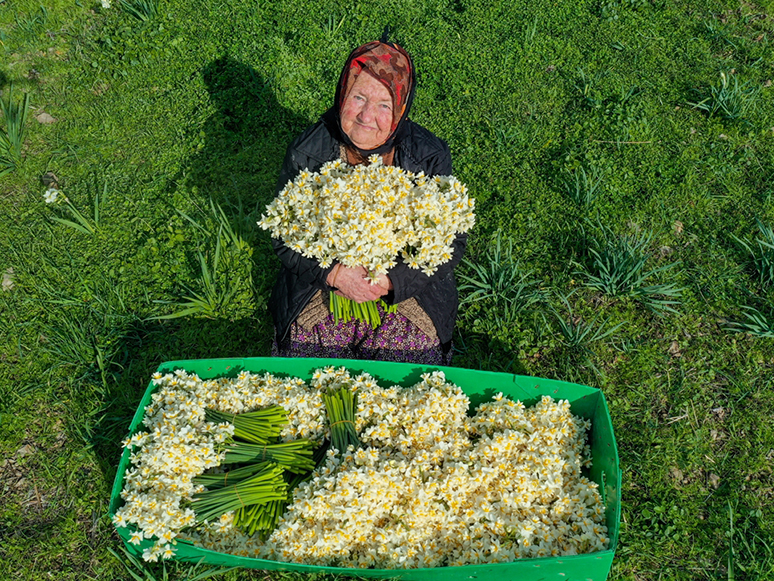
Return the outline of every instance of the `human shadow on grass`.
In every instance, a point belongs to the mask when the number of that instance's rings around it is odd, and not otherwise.
[[[202,78],[209,92],[214,111],[206,121],[199,135],[197,150],[188,160],[170,187],[183,190],[195,200],[203,214],[219,208],[228,225],[252,250],[252,276],[255,310],[252,316],[235,319],[207,318],[193,314],[170,320],[138,319],[129,331],[122,332],[105,386],[103,406],[91,431],[90,444],[94,449],[107,478],[112,481],[121,451],[121,444],[154,371],[165,361],[193,359],[264,356],[269,353],[273,327],[265,305],[277,268],[268,235],[259,229],[256,223],[265,205],[273,198],[277,177],[288,144],[310,122],[279,104],[269,83],[252,67],[224,54],[201,69]],[[192,258],[192,272],[201,266]],[[202,220],[204,215],[193,215],[192,220]]]
[[[268,320],[268,312],[264,306],[274,282],[279,265],[271,247],[269,235],[256,225],[266,205],[273,199],[280,168],[288,145],[311,121],[279,104],[270,83],[252,67],[226,54],[207,64],[201,71],[214,111],[205,122],[199,136],[197,151],[190,157],[176,182],[197,201],[202,213],[216,213],[227,220],[231,229],[252,249],[252,283],[258,309],[255,315]],[[192,250],[189,259],[194,273],[200,266]]]
[[[184,184],[203,197],[211,199],[227,211],[241,203],[247,209],[260,209],[274,197],[274,189],[286,149],[291,140],[310,124],[310,120],[291,111],[279,103],[269,82],[250,66],[225,54],[205,66],[201,73],[215,111],[205,122],[199,136],[197,151],[186,163]]]

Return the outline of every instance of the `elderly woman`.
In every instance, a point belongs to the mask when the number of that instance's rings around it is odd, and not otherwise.
[[[280,356],[372,359],[430,364],[450,364],[451,342],[458,305],[457,291],[453,270],[461,259],[466,245],[466,235],[458,235],[453,244],[453,257],[430,276],[407,266],[402,260],[374,285],[367,280],[365,269],[346,267],[338,262],[325,269],[314,259],[307,258],[285,246],[281,240],[273,239],[273,247],[281,262],[281,269],[269,303],[276,331],[272,354]],[[277,193],[303,169],[315,172],[326,162],[340,159],[351,165],[366,163],[369,156],[379,153],[385,163],[416,173],[423,172],[427,175],[452,175],[450,151],[446,143],[424,128],[408,119],[416,84],[413,64],[407,52],[395,43],[375,41],[357,48],[349,56],[340,75],[333,106],[290,144],[280,172]],[[397,305],[397,312],[387,313],[379,306],[382,322],[375,330],[363,321],[336,322],[327,307],[330,291],[360,303],[381,298],[386,304]]]

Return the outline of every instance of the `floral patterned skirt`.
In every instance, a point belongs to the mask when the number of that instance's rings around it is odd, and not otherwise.
[[[382,322],[375,330],[369,324],[357,320],[335,323],[333,315],[329,313],[319,322],[311,326],[304,326],[297,321],[292,324],[287,338],[279,345],[275,339],[272,348],[272,356],[289,357],[338,358],[406,362],[430,365],[451,365],[452,348],[445,354],[435,332],[431,336],[401,313],[388,313],[377,303]]]

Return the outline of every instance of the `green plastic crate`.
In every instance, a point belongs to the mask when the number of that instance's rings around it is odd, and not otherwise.
[[[433,370],[443,370],[448,380],[459,386],[470,397],[472,409],[500,392],[529,406],[545,395],[570,401],[572,413],[592,421],[590,435],[593,465],[588,476],[598,484],[606,509],[606,523],[611,547],[605,551],[577,556],[524,559],[508,563],[400,570],[324,567],[286,563],[254,558],[245,558],[196,547],[186,542],[177,542],[175,560],[267,570],[283,570],[310,573],[322,572],[371,578],[386,578],[421,581],[460,581],[470,579],[495,579],[499,581],[541,581],[545,580],[604,581],[608,576],[617,544],[620,519],[620,497],[621,477],[617,448],[608,408],[602,391],[573,383],[508,374],[449,367],[436,367],[402,363],[335,359],[267,358],[233,358],[172,361],[161,364],[157,371],[167,373],[181,368],[207,379],[235,374],[243,370],[255,373],[287,374],[309,380],[314,370],[329,365],[344,366],[353,373],[368,372],[383,386],[394,384],[409,386],[419,381],[421,374]],[[124,474],[129,464],[129,451],[125,449],[121,458],[113,488],[109,510],[111,517],[122,504],[120,496]],[[150,382],[130,427],[130,435],[140,430],[145,407],[150,401],[154,386]],[[146,540],[140,545],[129,544],[129,529],[119,527],[118,532],[130,552],[139,556],[151,542]]]

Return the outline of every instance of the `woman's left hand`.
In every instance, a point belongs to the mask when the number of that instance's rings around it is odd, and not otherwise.
[[[393,289],[393,285],[388,275],[380,275],[377,281],[377,285],[385,291],[382,296]]]

